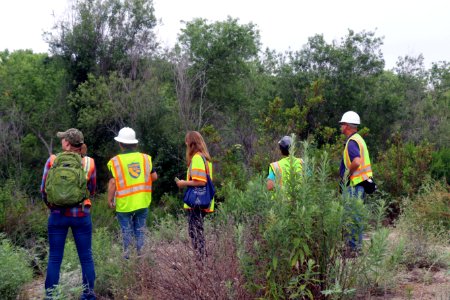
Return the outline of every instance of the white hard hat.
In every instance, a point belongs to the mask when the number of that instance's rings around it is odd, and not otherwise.
[[[339,123],[345,123],[359,125],[360,123],[360,118],[358,114],[356,112],[352,111],[349,111],[344,113]]]
[[[136,140],[136,135],[134,130],[133,129],[128,127],[123,127],[119,132],[117,137],[114,137],[115,140],[120,143],[127,144],[137,144],[138,142],[137,138]]]

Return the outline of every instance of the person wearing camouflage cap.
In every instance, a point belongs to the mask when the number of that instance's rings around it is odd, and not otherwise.
[[[63,132],[58,132],[57,135],[58,138],[63,139],[70,143],[70,145],[77,148],[82,146],[83,143],[84,145],[84,137],[81,131],[75,128],[71,128]]]
[[[57,133],[57,137],[61,139],[62,152],[56,155],[52,154],[48,159],[45,165],[41,186],[42,199],[50,211],[48,219],[48,230],[49,250],[47,271],[45,285],[46,299],[52,299],[55,287],[59,284],[60,270],[67,235],[70,227],[72,232],[81,265],[83,289],[80,299],[96,299],[94,291],[94,284],[96,275],[92,253],[92,221],[90,213],[91,200],[96,190],[96,170],[94,160],[87,156],[82,157],[84,141],[84,137],[81,131],[75,128],[71,128],[65,131]],[[69,178],[78,178],[75,183],[67,178],[65,186],[57,185],[57,178],[63,178],[57,170],[70,169],[74,176],[65,176]],[[74,204],[62,205],[55,201],[56,190],[61,190],[61,194],[66,194],[68,200],[73,199]],[[80,197],[73,197],[72,190],[78,191],[74,194]],[[80,180],[84,175],[86,179]]]
[[[299,158],[293,157],[292,166],[291,165],[290,153],[289,151],[293,143],[293,140],[291,136],[283,136],[278,143],[281,154],[283,158],[275,162],[272,162],[269,166],[269,174],[267,178],[267,190],[273,190],[277,184],[277,186],[281,187],[283,183],[283,179],[290,175],[290,170],[294,169],[299,174],[301,173],[303,160]]]

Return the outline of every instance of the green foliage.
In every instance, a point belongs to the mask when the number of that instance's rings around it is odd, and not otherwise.
[[[222,168],[220,170],[220,182],[222,186],[228,182],[233,182],[236,188],[240,189],[244,189],[247,183],[247,179],[249,175],[245,165],[243,149],[242,145],[236,144],[231,147],[225,151],[224,155],[221,160],[222,164],[221,163]]]
[[[26,283],[31,281],[33,277],[33,271],[29,264],[29,258],[24,250],[16,247],[7,239],[5,239],[4,235],[0,235],[0,261],[2,262],[0,268],[0,293],[3,299],[15,299],[19,291],[20,287]]]
[[[70,114],[65,99],[65,71],[57,61],[45,54],[34,54],[30,51],[16,51],[12,53],[6,52],[0,52],[0,110],[2,114],[0,122],[2,147],[0,149],[0,177],[15,179],[18,188],[25,191],[31,195],[36,195],[37,190],[31,182],[42,174],[43,159],[48,157],[48,154],[53,152],[53,138],[56,131],[54,126],[67,126]]]
[[[405,254],[401,262],[410,267],[424,267],[441,266],[446,267],[448,262],[448,252],[445,248],[450,242],[448,234],[448,228],[450,228],[449,218],[450,214],[450,200],[448,192],[448,186],[439,182],[432,182],[423,186],[420,193],[409,198],[405,198],[402,204],[402,213],[396,223],[397,227],[405,238]]]
[[[403,57],[393,71],[383,71],[384,61],[380,50],[383,40],[372,32],[350,32],[340,40],[327,43],[322,35],[312,36],[302,49],[282,54],[268,49],[260,56],[260,36],[255,24],[239,24],[239,20],[231,18],[218,22],[196,19],[187,22],[173,51],[158,52],[153,30],[156,24],[152,0],[84,0],[73,3],[70,18],[62,19],[46,37],[53,55],[34,54],[30,51],[0,52],[0,229],[14,245],[26,247],[33,257],[33,264],[41,273],[46,245],[47,209],[37,198],[43,163],[50,153],[57,152],[55,132],[72,127],[80,128],[84,133],[90,154],[96,161],[99,193],[105,192],[108,176],[106,162],[119,151],[113,138],[121,127],[130,126],[136,130],[141,151],[151,154],[160,179],[155,182],[150,223],[157,230],[157,240],[175,241],[182,234],[187,236],[178,219],[182,201],[172,178],[185,176],[183,141],[185,130],[200,129],[214,158],[214,172],[220,204],[216,218],[231,226],[236,222],[237,252],[250,289],[256,296],[269,298],[354,297],[356,288],[380,289],[394,272],[399,261],[409,266],[442,264],[444,259],[439,250],[430,244],[439,242],[448,226],[448,186],[420,188],[432,178],[449,180],[449,130],[450,70],[448,62],[433,63],[431,70],[425,70],[422,57]],[[371,134],[367,140],[372,157],[379,158],[372,167],[381,191],[374,199],[383,199],[372,208],[376,215],[371,216],[361,201],[352,201],[336,194],[337,166],[331,168],[329,163],[341,160],[343,136],[339,135],[337,123],[343,112],[351,109],[358,112],[363,120],[361,134]],[[118,225],[111,210],[107,209],[106,194],[100,194],[93,202],[94,241],[99,291],[102,296],[117,298],[132,294],[127,290],[136,285],[133,266],[119,259]],[[271,193],[266,191],[264,177],[269,163],[277,159],[279,137],[291,133],[318,145],[318,149],[304,148],[304,171],[299,178],[292,176],[284,188]],[[352,215],[348,206],[362,217],[364,226],[369,222],[377,228],[362,256],[352,262],[341,257],[345,225],[352,223]],[[398,225],[408,238],[392,249],[381,225],[386,205],[396,217],[400,212],[399,197],[406,197]],[[73,241],[68,240],[63,268],[65,276],[77,278],[79,265]],[[58,297],[78,296],[79,283],[58,286]],[[225,281],[230,296],[234,294],[234,282]]]
[[[426,142],[419,145],[415,145],[411,143],[406,143],[396,134],[389,143],[388,149],[381,154],[375,167],[376,173],[376,177],[382,185],[383,189],[395,197],[414,194],[425,181],[430,174],[430,169],[432,158],[433,146]]]
[[[10,240],[16,245],[19,245],[27,248],[35,246],[38,240],[45,237],[47,232],[46,224],[47,214],[43,203],[39,200],[36,206],[31,205],[25,193],[17,188],[15,181],[11,180],[7,180],[0,188],[0,231],[5,233]]]
[[[122,258],[122,245],[121,240],[117,234],[112,233],[106,228],[98,228],[93,235],[93,245],[92,245],[95,264],[95,269],[97,278],[95,288],[97,294],[104,295],[111,295],[113,299],[117,295],[121,295],[127,287],[132,285],[137,278],[134,276],[133,271],[136,267],[137,261],[132,260],[128,261]]]
[[[450,184],[450,148],[446,148],[442,149],[432,153],[431,172],[434,178],[439,179],[443,178],[443,179],[447,181],[447,184]]]
[[[335,260],[343,242],[342,229],[347,219],[340,199],[336,195],[328,181],[329,169],[327,154],[322,154],[321,162],[317,167],[314,160],[310,160],[307,144],[305,144],[303,157],[305,161],[303,170],[311,170],[311,174],[306,175],[305,171],[298,178],[293,171],[288,181],[283,184],[283,188],[270,193],[266,189],[262,179],[252,180],[244,191],[236,190],[231,184],[225,187],[225,199],[231,199],[221,204],[220,215],[232,216],[236,222],[244,222],[246,230],[252,231],[250,240],[242,245],[246,251],[248,256],[241,252],[245,273],[253,279],[248,278],[249,282],[253,281],[249,288],[260,292],[265,291],[264,296],[270,298],[282,298],[294,295],[301,297],[313,297],[324,287],[328,285],[327,281],[330,263]],[[240,235],[246,236],[245,229]]]
[[[182,210],[183,205],[182,196],[182,192],[180,191],[174,195],[166,193],[162,195],[157,204],[151,205],[150,212],[149,220],[155,221],[148,224],[152,226],[154,222],[159,222],[159,220],[164,219],[170,216],[175,216],[179,214]]]
[[[402,204],[403,212],[400,221],[404,220],[423,228],[426,231],[438,235],[445,232],[450,226],[450,200],[448,186],[440,182],[430,182],[423,186],[420,192],[409,201],[407,197]]]
[[[89,80],[79,86],[76,92],[69,97],[70,104],[78,112],[77,127],[86,135],[86,142],[90,147],[91,151],[95,154],[99,186],[106,185],[108,171],[106,167],[108,160],[120,151],[117,144],[113,138],[120,129],[125,126],[131,127],[136,131],[139,142],[139,150],[157,158],[153,160],[156,172],[161,174],[156,184],[154,195],[159,196],[171,188],[176,191],[173,179],[179,171],[180,167],[174,163],[173,155],[178,153],[177,141],[182,138],[178,132],[173,132],[172,128],[177,128],[178,124],[169,105],[162,105],[163,96],[159,94],[158,88],[159,84],[157,80],[133,80],[121,77],[114,72],[107,78],[103,77],[97,78],[89,76]],[[167,122],[159,122],[162,118]]]
[[[126,76],[134,77],[140,71],[137,67],[140,56],[151,53],[156,46],[153,28],[157,25],[152,0],[127,0],[123,1],[111,0],[101,0],[95,1],[85,0],[74,3],[69,16],[55,23],[53,32],[46,32],[46,39],[49,44],[52,54],[60,58],[64,63],[72,78],[75,87],[87,80],[89,74],[102,75],[106,76],[112,71],[119,71]]]
[[[316,80],[321,80],[323,84],[321,86],[326,105],[319,106],[314,112],[309,121],[315,128],[319,124],[330,126],[336,124],[341,114],[351,108],[365,117],[364,104],[367,96],[374,90],[376,80],[381,73],[384,65],[380,48],[382,44],[382,38],[375,37],[375,33],[363,31],[359,33],[349,30],[348,34],[338,42],[334,41],[330,44],[325,41],[323,35],[316,35],[308,39],[308,43],[304,46],[302,50],[289,53],[288,58],[280,70],[280,84],[279,89],[282,99],[303,103],[306,97],[302,94],[303,90]],[[322,118],[327,115],[327,119]]]
[[[93,225],[93,228],[105,228],[109,230],[112,234],[116,234],[119,232],[119,228],[117,220],[115,217],[115,211],[109,208],[107,200],[107,194],[105,193],[96,195],[92,201],[91,213]]]
[[[95,290],[97,294],[109,297],[114,297],[114,295],[122,295],[128,286],[133,284],[134,280],[133,270],[135,262],[134,260],[128,261],[122,258],[122,247],[121,240],[116,232],[111,232],[106,228],[97,228],[93,234],[92,243],[92,251],[95,264],[96,280]],[[81,279],[81,269],[76,248],[73,239],[67,238],[65,246],[63,262],[61,266],[61,277],[59,286],[55,291],[61,299],[67,297],[77,297],[81,289],[82,282]]]
[[[235,81],[234,77],[239,76],[249,71],[246,62],[252,59],[257,55],[259,44],[259,32],[255,29],[255,25],[251,23],[244,25],[238,24],[238,20],[228,17],[228,19],[222,22],[209,23],[203,19],[196,19],[186,23],[186,28],[182,29],[182,33],[179,38],[181,44],[189,54],[192,60],[195,64],[195,68],[206,71],[208,78],[217,84],[221,80],[225,80],[222,84]]]

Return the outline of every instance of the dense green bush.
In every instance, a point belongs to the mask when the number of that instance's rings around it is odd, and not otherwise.
[[[4,238],[4,235],[0,235],[0,259],[1,263],[0,268],[0,294],[3,299],[15,299],[19,291],[20,287],[26,283],[31,281],[33,277],[33,271],[29,264],[30,260],[28,256],[24,250],[16,247],[7,239]]]
[[[4,232],[13,244],[27,248],[31,248],[35,246],[39,240],[45,239],[47,235],[47,208],[40,199],[37,199],[35,204],[32,204],[25,193],[18,189],[16,183],[12,180],[8,180],[0,188],[0,232]]]
[[[325,151],[320,158],[320,164],[316,164],[314,156],[309,154],[308,144],[304,142],[303,157],[305,162],[302,174],[294,175],[283,181],[283,188],[276,189],[275,192],[266,192],[265,179],[257,178],[248,183],[246,191],[240,191],[229,185],[226,190],[225,201],[219,213],[223,219],[230,217],[244,226],[240,233],[241,258],[249,288],[257,295],[273,299],[289,297],[298,298],[322,297],[320,292],[335,285],[334,268],[336,260],[340,259],[344,244],[344,235],[348,224],[353,224],[353,214],[357,213],[361,219],[361,225],[366,227],[368,212],[361,201],[337,195],[334,183],[330,182],[330,170],[328,157]]]
[[[450,184],[450,150],[449,148],[445,148],[433,153],[432,156],[431,172],[434,178],[439,179],[443,178],[447,180],[447,184]]]
[[[105,227],[112,231],[118,233],[119,229],[118,223],[115,217],[115,211],[109,208],[107,200],[107,193],[101,194],[95,196],[94,200],[92,202],[91,213],[94,231],[97,228],[101,228]]]
[[[376,165],[376,177],[382,184],[383,190],[389,193],[394,197],[411,195],[417,192],[423,183],[426,177],[430,175],[433,149],[432,145],[425,142],[419,145],[415,145],[411,143],[406,143],[396,134],[389,143],[388,149],[381,154]]]

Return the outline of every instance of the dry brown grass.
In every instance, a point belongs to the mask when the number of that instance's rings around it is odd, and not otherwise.
[[[170,241],[160,241],[151,246],[150,260],[138,265],[137,273],[139,286],[135,290],[139,295],[139,299],[249,299],[253,298],[244,290],[244,280],[239,267],[239,262],[236,251],[233,225],[223,228],[207,229],[206,242],[207,256],[202,260],[198,260],[195,252],[190,244],[190,240],[179,238]]]

